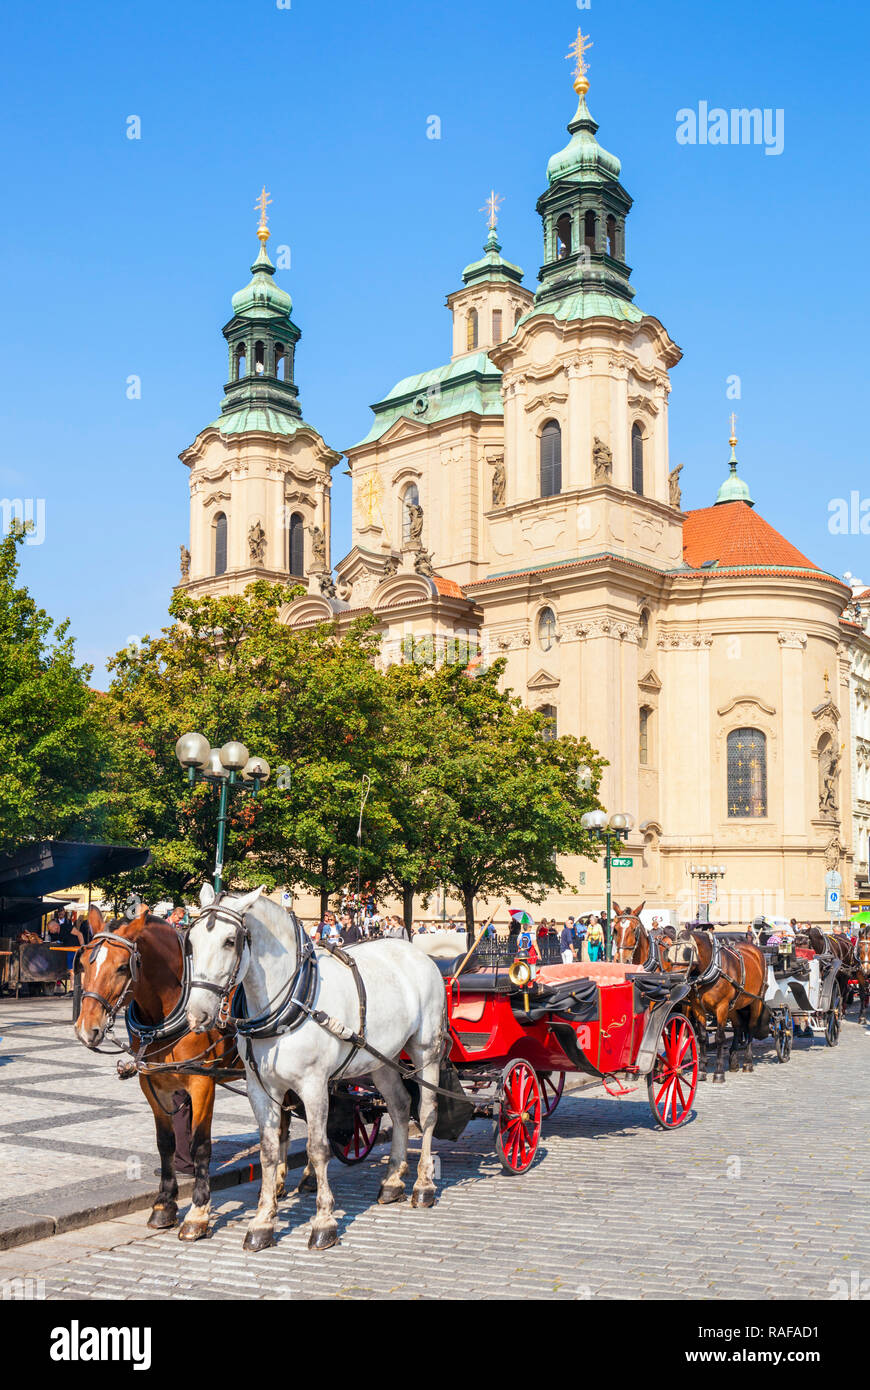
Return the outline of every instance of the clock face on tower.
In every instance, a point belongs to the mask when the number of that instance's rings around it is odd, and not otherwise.
[[[549,607],[542,610],[538,618],[537,627],[537,635],[540,648],[544,651],[549,651],[555,643],[556,637],[556,619],[553,610]]]

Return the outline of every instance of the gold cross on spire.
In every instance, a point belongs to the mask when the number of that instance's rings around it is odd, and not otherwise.
[[[494,231],[497,227],[499,210],[504,200],[492,190],[485,204],[480,210],[487,214],[487,224],[490,231]]]
[[[269,237],[268,216],[267,208],[272,201],[271,197],[263,186],[261,193],[255,203],[254,208],[260,212],[260,220],[257,232],[258,237],[264,246]]]
[[[582,27],[578,31],[577,38],[566,56],[575,59],[574,82],[575,89],[582,95],[588,90],[589,84],[587,74],[588,66],[584,55],[593,45],[589,37],[582,34]]]

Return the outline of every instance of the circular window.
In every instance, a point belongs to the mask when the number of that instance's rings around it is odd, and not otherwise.
[[[538,642],[542,650],[549,651],[554,645],[556,641],[557,627],[555,614],[551,608],[547,607],[541,611],[538,618],[537,627]]]
[[[420,395],[413,401],[413,412],[417,415],[423,415],[428,409],[429,403],[429,399],[427,395]]]

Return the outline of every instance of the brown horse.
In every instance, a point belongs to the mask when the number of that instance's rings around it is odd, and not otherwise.
[[[732,1023],[732,1045],[730,1050],[729,1069],[736,1070],[739,1064],[736,1053],[744,1051],[743,1072],[753,1072],[752,1039],[768,1037],[770,1028],[770,1010],[764,1001],[767,973],[765,958],[759,948],[748,942],[722,944],[710,932],[684,929],[663,950],[664,969],[687,969],[695,984],[687,1001],[689,1014],[696,1021],[701,1053],[699,1080],[706,1080],[706,1025],[708,1015],[716,1021],[717,1059],[713,1082],[725,1082],[724,1056],[725,1030],[728,1021]]]
[[[140,1085],[154,1116],[161,1169],[160,1188],[147,1224],[154,1229],[172,1228],[177,1224],[176,1140],[172,1117],[178,1113],[174,1093],[185,1092],[190,1100],[192,1119],[191,1152],[195,1177],[191,1208],[179,1232],[179,1239],[192,1242],[208,1235],[210,1196],[209,1170],[216,1067],[223,1077],[244,1075],[232,1033],[217,1029],[205,1034],[191,1033],[182,1008],[176,1026],[171,1020],[184,994],[184,944],[178,931],[160,918],[150,916],[146,907],[134,921],[115,921],[107,928],[100,911],[92,906],[88,919],[94,938],[80,950],[82,970],[82,1003],[74,1026],[78,1039],[91,1050],[97,1050],[121,1010],[133,1003],[144,1037],[130,1031],[130,1045],[136,1057]],[[169,1032],[148,1041],[149,1032],[169,1020]],[[199,1074],[171,1070],[173,1064],[201,1067]]]
[[[639,917],[645,903],[633,910],[620,908],[618,904],[614,903],[616,918],[613,929],[614,959],[623,963],[639,964],[649,971],[663,970],[662,947],[676,935],[672,927],[666,926],[653,931],[647,929]]]

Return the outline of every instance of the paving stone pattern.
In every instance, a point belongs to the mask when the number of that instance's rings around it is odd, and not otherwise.
[[[212,1237],[188,1248],[171,1233],[146,1233],[141,1213],[0,1253],[0,1281],[32,1277],[46,1298],[144,1299],[275,1298],[389,1299],[440,1298],[646,1298],[831,1299],[833,1279],[870,1289],[870,1223],[865,1219],[870,1186],[866,1117],[866,1080],[870,1035],[852,1015],[837,1049],[798,1038],[790,1064],[780,1066],[766,1045],[753,1075],[731,1074],[724,1086],[700,1086],[693,1121],[673,1133],[656,1129],[643,1092],[621,1100],[607,1098],[599,1087],[568,1095],[546,1126],[539,1159],[525,1177],[503,1176],[492,1148],[489,1124],[477,1121],[458,1142],[437,1144],[441,1168],[438,1206],[422,1213],[405,1204],[379,1208],[375,1199],[385,1160],[382,1151],[354,1169],[331,1165],[341,1236],[341,1245],[320,1255],[306,1250],[314,1198],[290,1196],[280,1206],[277,1247],[254,1256],[242,1253],[242,1238],[256,1201],[256,1187],[247,1184],[217,1195]],[[29,1070],[0,1124],[0,1161],[5,1171],[20,1153],[31,1166],[29,1180],[48,1181],[61,1150],[41,1149],[42,1141],[64,1145],[68,1128],[97,1153],[80,1154],[76,1163],[114,1164],[132,1150],[148,1153],[148,1122],[133,1089],[108,1109],[87,1053],[60,1045],[60,1030],[48,1029],[27,1047]],[[248,1118],[235,1109],[223,1112],[221,1133],[244,1130]],[[22,1148],[18,1118],[31,1118],[38,1145]]]

